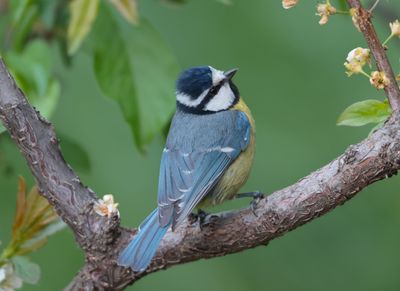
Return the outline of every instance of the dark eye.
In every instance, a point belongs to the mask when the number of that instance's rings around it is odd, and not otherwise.
[[[214,95],[217,93],[219,88],[215,86],[213,87],[209,90],[209,94]]]
[[[208,94],[213,96],[216,95],[223,84],[222,82],[214,86],[209,90]]]

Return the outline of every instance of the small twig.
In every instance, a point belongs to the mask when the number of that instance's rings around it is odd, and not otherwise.
[[[372,13],[377,6],[379,4],[380,0],[376,0],[375,2],[368,11],[371,13]]]
[[[98,233],[102,231],[110,232],[118,227],[117,223],[101,217],[92,211],[92,206],[97,200],[94,192],[82,184],[77,176],[63,158],[59,146],[59,142],[52,125],[39,114],[28,102],[22,91],[18,88],[13,78],[8,71],[2,59],[0,59],[0,118],[22,153],[38,183],[41,193],[55,208],[60,217],[66,222],[73,231],[80,246],[86,250],[95,243],[106,244],[107,242],[99,240]],[[91,226],[87,225],[90,220]]]
[[[357,19],[358,25],[365,38],[372,53],[375,59],[377,67],[379,71],[383,71],[390,82],[388,86],[385,87],[385,92],[393,111],[400,109],[400,90],[391,66],[387,57],[385,50],[380,41],[375,30],[373,25],[371,21],[371,13],[363,8],[359,0],[347,0],[347,1],[351,8],[357,9]]]

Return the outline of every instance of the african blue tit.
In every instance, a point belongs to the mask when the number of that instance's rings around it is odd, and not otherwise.
[[[137,234],[120,255],[117,264],[130,267],[135,271],[143,271],[148,267],[164,235],[170,227],[174,230],[195,208],[201,208],[218,204],[225,200],[234,198],[236,194],[248,178],[255,150],[255,125],[249,109],[240,96],[238,89],[231,80],[237,69],[224,72],[209,66],[192,67],[183,72],[177,80],[176,93],[177,105],[161,160],[158,189],[158,206],[142,223]]]

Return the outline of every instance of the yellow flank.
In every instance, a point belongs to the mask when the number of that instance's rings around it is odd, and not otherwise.
[[[238,192],[247,180],[250,172],[253,161],[255,150],[255,123],[250,111],[250,110],[241,97],[240,100],[231,110],[236,110],[244,112],[248,118],[251,125],[251,132],[249,144],[245,151],[243,151],[224,173],[221,179],[212,191],[198,204],[197,208],[200,209],[219,204],[226,200],[232,199]]]

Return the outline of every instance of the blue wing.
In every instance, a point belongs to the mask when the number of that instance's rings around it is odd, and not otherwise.
[[[204,147],[190,151],[189,147],[182,146],[177,142],[178,146],[171,144],[164,149],[161,161],[158,196],[159,221],[161,228],[172,223],[173,229],[188,216],[195,207],[209,192],[216,184],[229,166],[243,150],[247,148],[250,137],[250,124],[245,114],[235,110],[234,123],[226,123],[229,128],[216,133],[220,136],[209,137],[213,140],[208,147]],[[190,139],[187,135],[185,138]]]
[[[190,116],[179,116],[179,122],[172,125],[166,148],[163,153],[161,162],[158,195],[158,206],[142,223],[137,234],[119,256],[118,263],[123,266],[129,266],[135,271],[142,271],[146,269],[157,250],[159,243],[171,224],[174,229],[193,209],[197,204],[212,188],[223,174],[226,169],[248,145],[250,137],[250,125],[245,114],[237,111],[227,111],[204,117],[199,117],[195,120]]]

